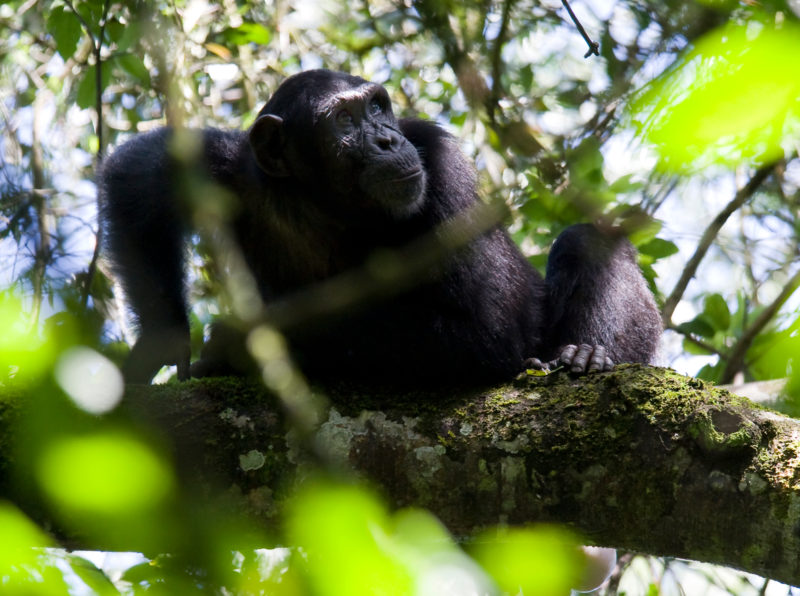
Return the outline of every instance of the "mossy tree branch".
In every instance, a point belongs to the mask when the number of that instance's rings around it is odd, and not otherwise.
[[[467,536],[486,525],[553,521],[572,525],[593,543],[649,553],[696,559],[741,568],[794,585],[800,582],[800,422],[757,407],[747,400],[666,369],[624,364],[610,372],[574,377],[559,373],[544,377],[531,377],[491,391],[443,397],[405,396],[356,397],[352,391],[334,395],[313,440],[330,461],[378,485],[394,506],[426,506],[458,536]],[[129,388],[123,414],[154,425],[174,444],[179,468],[188,482],[201,484],[200,494],[225,494],[231,507],[251,514],[267,527],[273,527],[288,489],[307,469],[310,449],[297,443],[276,412],[276,403],[255,387],[242,381],[214,379],[176,385]]]

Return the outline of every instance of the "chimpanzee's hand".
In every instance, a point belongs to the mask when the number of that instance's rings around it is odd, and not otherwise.
[[[604,346],[583,344],[578,345],[568,344],[560,347],[558,357],[549,361],[543,361],[538,358],[529,358],[524,361],[523,368],[550,372],[561,366],[569,368],[570,372],[577,373],[604,371],[610,370],[614,365],[613,361],[606,355],[606,350]]]
[[[557,360],[559,364],[569,367],[571,372],[576,373],[603,371],[611,370],[614,365],[612,361],[607,355],[605,347],[601,345],[580,344],[580,345],[569,344],[561,347]]]

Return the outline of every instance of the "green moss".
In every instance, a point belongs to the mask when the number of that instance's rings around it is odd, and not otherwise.
[[[514,398],[510,397],[504,393],[495,393],[495,394],[487,398],[486,403],[489,406],[502,408],[507,406],[519,404],[521,400]]]

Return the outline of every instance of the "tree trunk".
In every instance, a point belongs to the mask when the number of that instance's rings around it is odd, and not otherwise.
[[[438,516],[456,536],[466,536],[487,525],[555,521],[577,528],[591,543],[660,555],[688,558],[732,566],[792,584],[800,584],[800,422],[760,408],[747,400],[667,369],[622,364],[610,372],[576,377],[563,373],[528,377],[490,391],[459,395],[369,396],[354,392],[333,394],[308,448],[286,427],[275,401],[253,385],[241,380],[213,379],[174,385],[129,387],[124,410],[135,419],[153,424],[174,441],[179,470],[186,481],[201,484],[201,494],[226,494],[232,507],[252,513],[266,525],[274,524],[287,480],[296,483],[316,454],[377,484],[394,506],[424,506]]]

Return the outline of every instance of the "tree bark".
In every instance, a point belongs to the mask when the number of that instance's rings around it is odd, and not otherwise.
[[[622,365],[609,372],[575,377],[564,373],[525,377],[501,388],[458,395],[368,396],[354,391],[333,393],[309,447],[285,426],[278,405],[259,388],[242,380],[212,379],[165,386],[130,387],[123,404],[126,415],[153,425],[173,442],[180,473],[187,482],[200,483],[200,494],[224,494],[230,507],[249,513],[269,527],[276,522],[282,500],[292,495],[285,487],[301,480],[315,459],[313,453],[378,485],[393,505],[428,507],[459,538],[489,525],[561,522],[581,531],[588,542],[652,554],[695,559],[735,567],[791,584],[800,584],[800,422],[758,407],[748,400],[670,370],[636,365]]]

